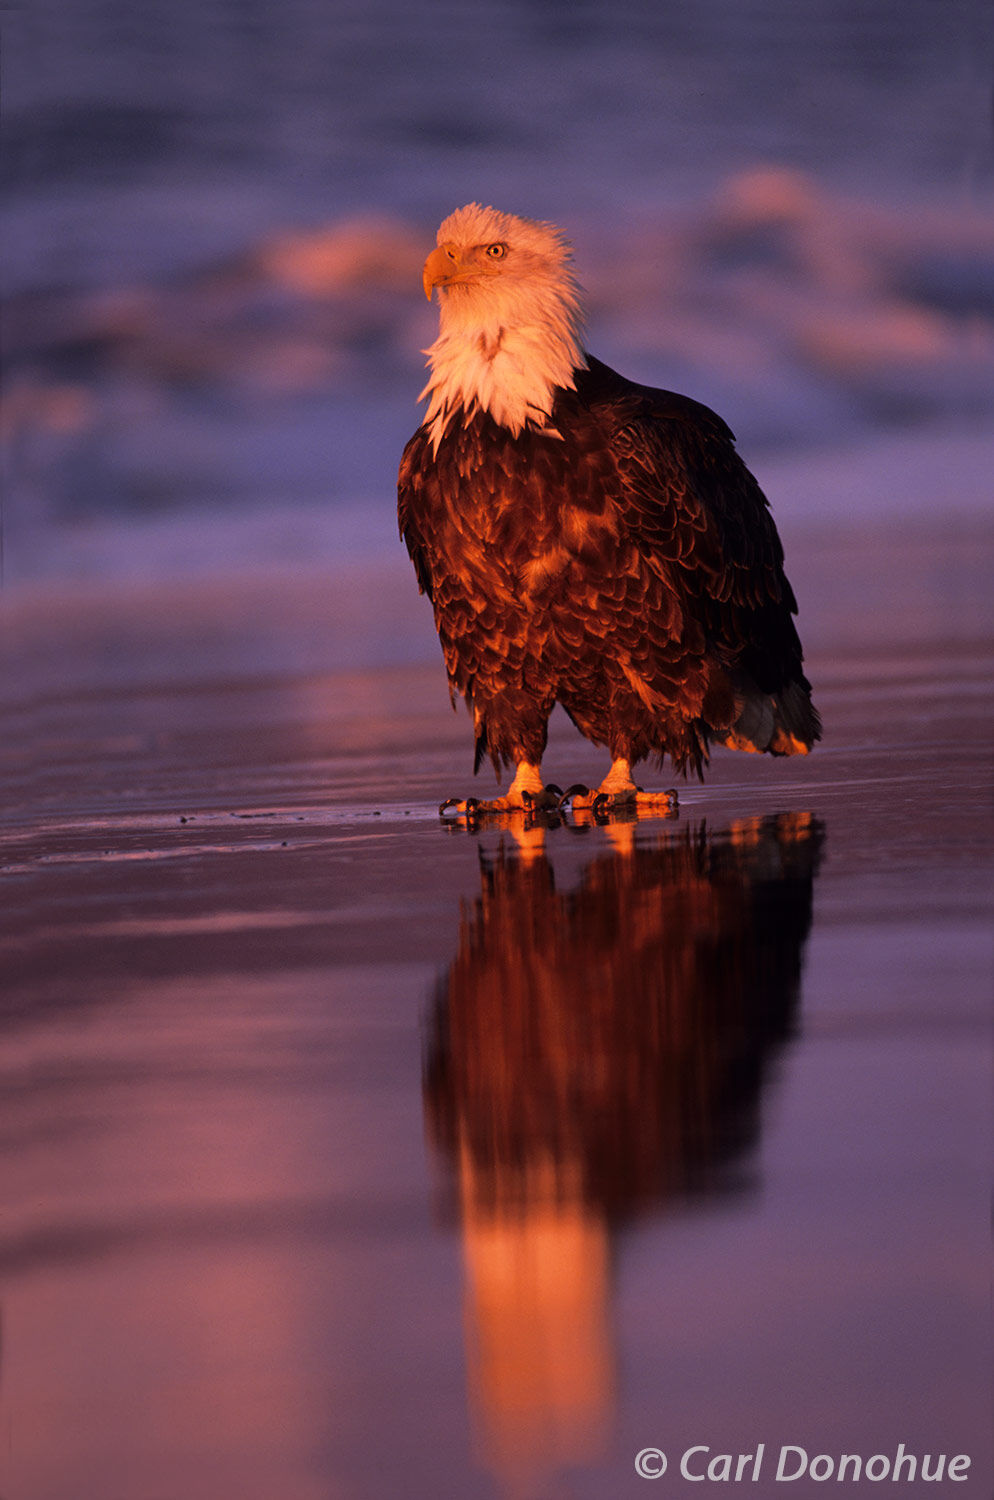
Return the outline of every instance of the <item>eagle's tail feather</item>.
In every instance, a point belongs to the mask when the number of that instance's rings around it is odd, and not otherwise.
[[[730,731],[723,737],[714,737],[730,748],[759,753],[766,752],[776,755],[807,754],[814,742],[821,738],[821,721],[811,702],[809,690],[805,683],[794,680],[773,697],[754,689],[743,696],[737,718]]]
[[[810,690],[806,682],[795,680],[787,684],[786,688],[777,695],[775,702],[776,729],[768,747],[771,753],[780,755],[807,754],[814,743],[821,738],[821,720],[811,701]]]

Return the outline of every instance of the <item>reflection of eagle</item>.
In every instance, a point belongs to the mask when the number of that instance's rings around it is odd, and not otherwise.
[[[772,1058],[792,1030],[822,833],[809,816],[752,819],[713,839],[702,829],[666,833],[654,847],[634,847],[590,861],[575,889],[559,891],[545,855],[498,860],[484,868],[482,894],[463,914],[458,951],[436,993],[426,1060],[425,1105],[429,1133],[451,1167],[456,1186],[466,1275],[468,1360],[471,1401],[484,1453],[510,1495],[536,1494],[536,1477],[595,1458],[603,1448],[614,1402],[611,1275],[613,1229],[656,1204],[735,1185],[734,1169],[757,1137],[761,1088]]]
[[[603,856],[588,865],[578,889],[560,893],[546,858],[502,860],[484,872],[484,891],[462,925],[460,948],[438,993],[425,1091],[432,1133],[453,1159],[473,1162],[478,1194],[504,1204],[528,1199],[535,1169],[549,1192],[550,1175],[612,1218],[625,1217],[651,1202],[708,1188],[755,1138],[761,1082],[772,1051],[789,1035],[796,1002],[821,837],[819,826],[806,816],[746,820],[724,836],[708,837],[703,829],[668,832],[656,846]]]
[[[566,245],[555,228],[471,204],[446,218],[424,269],[425,292],[440,289],[441,331],[430,352],[427,419],[405,448],[399,481],[399,520],[422,589],[431,596],[453,695],[462,694],[474,713],[477,766],[488,752],[497,771],[513,762],[517,772],[507,796],[481,808],[520,807],[543,793],[540,767],[551,709],[559,702],[587,738],[608,748],[613,764],[599,791],[621,802],[636,798],[630,766],[653,753],[701,773],[711,742],[776,754],[805,753],[820,734],[792,618],[797,606],[783,569],[783,551],[764,496],[735,451],[731,431],[711,410],[684,396],[633,384],[582,351],[578,297]]]

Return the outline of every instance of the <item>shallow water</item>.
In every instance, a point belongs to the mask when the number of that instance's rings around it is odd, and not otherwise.
[[[447,714],[438,669],[206,681],[173,677],[22,696],[20,730],[37,748],[34,773],[16,781],[5,814],[3,1227],[0,1236],[4,1328],[2,1488],[9,1500],[271,1500],[638,1495],[635,1453],[653,1446],[701,1466],[765,1446],[760,1485],[771,1485],[782,1444],[816,1455],[970,1455],[965,1495],[987,1496],[992,1475],[988,1215],[990,1181],[989,652],[980,641],[814,657],[827,741],[805,762],[718,755],[706,788],[686,787],[677,819],[513,833],[439,827],[432,800],[466,779],[467,723]],[[550,746],[549,773],[594,775],[593,753],[561,725]],[[823,1493],[804,1478],[789,1493]]]

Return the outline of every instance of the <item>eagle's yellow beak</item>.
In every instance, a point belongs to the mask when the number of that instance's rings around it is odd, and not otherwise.
[[[447,285],[460,278],[461,269],[458,253],[452,244],[437,246],[429,255],[423,267],[423,285],[426,296],[430,301],[435,285]]]

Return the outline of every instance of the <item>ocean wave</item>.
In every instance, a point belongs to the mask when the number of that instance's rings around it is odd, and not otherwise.
[[[105,517],[134,518],[179,511],[390,500],[401,446],[419,420],[416,397],[436,315],[420,295],[420,267],[434,227],[387,215],[342,218],[317,228],[272,230],[224,260],[205,263],[183,275],[93,291],[68,287],[32,290],[8,300],[3,431],[10,482],[7,505],[8,569],[18,543],[38,554],[48,528]],[[589,304],[588,346],[634,379],[681,390],[719,409],[736,431],[745,457],[844,446],[904,430],[979,428],[989,415],[994,379],[994,227],[970,207],[888,206],[841,196],[806,175],[773,164],[735,175],[714,195],[681,209],[608,226],[587,220],[568,225]]]

